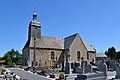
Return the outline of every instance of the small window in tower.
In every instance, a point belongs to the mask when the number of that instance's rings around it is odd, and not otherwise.
[[[34,28],[37,29],[37,27]]]

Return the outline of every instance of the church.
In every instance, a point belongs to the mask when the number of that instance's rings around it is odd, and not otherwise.
[[[48,36],[45,36],[41,35],[41,25],[37,18],[37,14],[35,11],[33,14],[33,18],[31,22],[29,23],[28,38],[27,42],[26,43],[23,48],[22,52],[23,60],[23,66],[27,66],[31,67],[33,61],[36,61],[36,66],[41,67],[50,67],[61,66],[63,67],[65,63],[66,57],[66,52],[70,51],[69,52],[70,56],[70,62],[71,64],[75,62],[81,64],[82,59],[83,59],[89,63],[90,62],[94,59],[95,61],[96,50],[87,42],[83,40],[82,39],[78,33],[74,34],[64,38],[60,38]]]

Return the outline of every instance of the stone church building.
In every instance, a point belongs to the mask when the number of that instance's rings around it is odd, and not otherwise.
[[[77,62],[75,63],[80,63],[81,65],[82,58],[89,63],[93,59],[95,59],[95,55],[96,51],[91,45],[81,39],[80,35],[78,33],[64,38],[60,38],[48,36],[45,36],[41,35],[41,27],[40,23],[37,19],[37,15],[35,11],[33,14],[33,19],[29,24],[28,39],[22,51],[23,61],[23,66],[30,66],[30,67],[32,66],[32,62],[35,61],[37,62],[36,66],[41,67],[48,67],[52,66],[50,67],[60,66],[64,66],[65,62],[64,64],[66,56],[66,52],[69,51],[70,55],[70,62],[72,63]]]

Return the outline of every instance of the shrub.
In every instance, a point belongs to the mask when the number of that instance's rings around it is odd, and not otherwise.
[[[11,75],[15,74],[13,73],[15,72],[10,72]]]
[[[64,74],[60,73],[62,74],[59,74],[59,79],[64,79]]]

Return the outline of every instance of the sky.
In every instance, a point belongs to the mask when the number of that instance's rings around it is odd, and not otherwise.
[[[38,20],[40,21],[42,29],[42,35],[52,36],[62,38],[69,36],[76,33],[79,33],[81,37],[84,41],[86,41],[92,45],[97,51],[98,52],[104,52],[110,47],[114,46],[118,52],[120,49],[120,4],[120,0],[1,0],[0,3],[0,36],[0,56],[3,56],[6,52],[11,50],[12,48],[19,51],[21,53],[22,53],[22,49],[24,46],[27,40],[28,36],[28,27],[29,23],[32,19],[32,18],[33,13],[35,8],[38,16]]]

